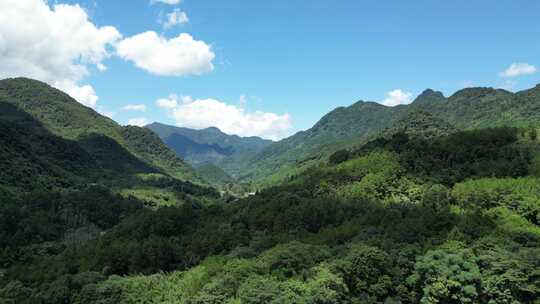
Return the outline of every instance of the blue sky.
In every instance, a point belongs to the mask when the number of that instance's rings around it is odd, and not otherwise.
[[[503,87],[514,91],[531,87],[540,82],[540,73],[536,71],[540,64],[540,1],[440,1],[280,0],[266,1],[240,0],[230,1],[184,0],[175,5],[146,0],[114,1],[107,0],[49,1],[50,10],[55,11],[54,4],[80,5],[88,16],[88,22],[96,27],[113,26],[120,36],[110,38],[106,54],[90,64],[83,62],[89,72],[75,80],[77,87],[90,86],[99,98],[93,107],[104,113],[114,114],[113,118],[122,124],[154,121],[200,128],[214,123],[231,133],[262,136],[276,139],[310,127],[323,115],[336,107],[349,105],[360,99],[392,104],[409,102],[426,88],[438,89],[447,95],[466,86]],[[182,70],[182,62],[174,72],[139,66],[141,55],[134,51],[137,41],[126,45],[123,55],[116,43],[149,31],[155,32],[155,39],[171,40],[184,33],[208,47],[204,63]],[[187,18],[166,25],[167,16],[175,11]],[[161,107],[155,102],[160,99],[174,103],[167,107]],[[10,75],[24,76],[25,69],[19,67]],[[106,71],[99,71],[94,63],[99,62],[107,67]],[[34,5],[43,0],[16,0]],[[128,104],[140,106],[128,110],[124,109]],[[59,83],[57,79],[49,78],[43,81]],[[154,51],[150,55],[160,57],[161,53]],[[514,63],[514,68],[503,74]]]

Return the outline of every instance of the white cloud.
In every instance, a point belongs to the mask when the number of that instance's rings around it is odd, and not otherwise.
[[[149,31],[124,39],[117,44],[117,52],[119,56],[126,60],[133,61],[136,66],[157,75],[168,76],[198,75],[212,71],[214,68],[212,61],[216,58],[209,45],[202,41],[195,40],[189,34],[183,33],[175,38],[167,39],[152,31]]]
[[[474,82],[470,80],[466,80],[468,81],[463,82],[462,87],[465,88],[470,88],[474,86]]]
[[[500,88],[509,91],[514,91],[515,88],[518,82],[515,80],[505,80],[503,84],[498,87]]]
[[[146,118],[142,117],[137,117],[139,118],[133,118],[128,120],[128,125],[137,126],[142,127],[150,123],[148,121]]]
[[[176,5],[181,3],[183,1],[181,0],[151,0],[150,3],[153,4],[158,3],[162,3],[172,5]]]
[[[108,69],[107,66],[101,63],[98,63],[97,66],[98,70],[102,72],[107,70]]]
[[[181,25],[189,22],[189,18],[188,18],[187,14],[179,9],[174,9],[171,13],[167,14],[167,18],[163,24],[164,28],[167,29],[171,28],[177,25]]]
[[[129,104],[123,107],[122,106],[122,110],[129,111],[137,111],[146,112],[147,108],[146,105],[142,104]]]
[[[112,119],[116,113],[111,111],[108,111],[101,107],[99,107],[97,111],[98,111],[98,113],[102,115]]]
[[[280,139],[288,135],[292,125],[292,120],[289,114],[278,115],[278,114],[259,111],[250,112],[241,106],[237,106],[229,104],[213,99],[194,99],[188,96],[179,97],[175,95],[172,95],[167,98],[156,100],[157,105],[168,110],[169,114],[176,122],[177,126],[199,129],[210,127],[216,127],[228,134],[235,134],[241,136],[258,136],[269,139],[276,140]]]
[[[509,78],[532,74],[536,72],[537,70],[535,66],[527,63],[512,63],[506,70],[500,73],[500,76]]]
[[[189,103],[193,101],[193,99],[189,96],[180,96],[180,97],[175,94],[171,94],[168,98],[164,98],[156,100],[156,105],[162,108],[167,109],[172,109],[177,107],[180,101],[183,103]]]
[[[80,102],[91,107],[95,107],[98,99],[94,89],[89,85],[81,84],[82,80],[89,74],[88,69],[89,65],[95,65],[98,69],[103,70],[102,61],[110,56],[108,49],[122,36],[115,28],[110,26],[98,27],[90,21],[86,12],[78,5],[57,4],[51,7],[43,0],[1,0],[0,8],[0,78],[25,76],[43,81],[65,91]]]
[[[387,93],[387,97],[381,102],[383,105],[392,107],[395,106],[405,104],[410,104],[412,101],[412,93],[404,91],[400,89],[396,89]]]
[[[93,87],[89,85],[79,85],[71,80],[61,80],[55,81],[53,85],[59,89],[63,91],[69,95],[80,103],[84,105],[95,109],[97,104],[98,99],[99,99]]]
[[[239,100],[240,107],[245,107],[246,103],[247,105],[248,98],[245,94],[241,94],[243,95],[240,95]]]

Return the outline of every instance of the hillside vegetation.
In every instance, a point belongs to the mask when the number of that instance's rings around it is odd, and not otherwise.
[[[312,129],[264,148],[257,175],[267,172],[274,183],[240,198],[176,177],[155,162],[167,163],[169,151],[150,130],[116,126],[119,133],[92,128],[92,132],[55,131],[49,114],[39,119],[39,106],[31,114],[20,105],[29,94],[0,100],[0,303],[58,303],[133,304],[137,303],[236,304],[296,303],[301,304],[392,303],[424,303],[537,304],[540,300],[540,148],[537,115],[531,112],[540,101],[539,88],[517,93],[488,89],[467,89],[447,98],[434,91],[425,91],[412,105],[393,108],[363,102],[331,112]],[[210,182],[226,184],[231,188],[244,186],[212,163],[199,167],[199,174],[218,178]],[[294,145],[285,166],[278,150]],[[364,125],[361,134],[354,128],[369,120],[372,125]],[[111,122],[99,115],[96,124]],[[36,88],[26,88],[24,92],[37,92]],[[492,111],[489,102],[501,112]]]
[[[180,180],[178,176],[194,176],[191,168],[186,165],[149,130],[135,127],[122,127],[42,83],[26,79],[0,80],[0,227],[0,278],[3,268],[24,261],[36,254],[62,251],[68,245],[94,239],[120,222],[123,218],[141,208],[156,209],[162,206],[180,206],[185,204],[197,208],[219,199],[219,194],[215,189],[197,184],[198,180]],[[60,121],[55,109],[67,115],[65,121]],[[71,114],[78,117],[73,120]]]
[[[228,135],[213,127],[200,130],[170,126],[158,123],[153,123],[145,127],[157,133],[167,145],[181,157],[193,166],[198,167],[208,165],[213,165],[219,167],[232,177],[238,177],[240,173],[239,169],[245,161],[246,158],[257,153],[272,143],[270,140],[266,140],[256,137],[240,137],[236,135]]]
[[[41,82],[24,78],[0,80],[0,102],[8,103],[13,105],[31,116],[52,134],[70,140],[77,140],[90,137],[100,137],[104,140],[113,140],[123,148],[144,162],[167,174],[180,179],[190,179],[194,178],[193,170],[163,144],[161,140],[153,133],[146,129],[132,126],[122,127],[112,120],[77,102],[66,94]],[[97,145],[95,149],[103,149],[104,147]],[[92,144],[90,139],[86,144]],[[110,154],[114,154],[113,150]]]
[[[451,131],[503,126],[512,126],[525,128],[540,123],[540,84],[534,88],[516,93],[512,93],[501,89],[485,88],[467,88],[459,91],[448,97],[444,97],[442,93],[428,89],[418,96],[412,104],[393,107],[388,107],[372,102],[360,101],[348,107],[340,107],[326,115],[311,128],[271,145],[249,158],[241,169],[241,179],[253,180],[262,186],[274,184],[298,173],[299,168],[304,169],[324,160],[335,151],[360,145],[379,135],[383,131],[392,133],[412,122],[423,124],[427,128],[433,127],[440,130],[433,135],[446,134]],[[422,119],[430,121],[421,122]]]
[[[142,209],[125,218],[103,237],[61,250],[47,253],[26,263],[16,263],[6,271],[0,296],[28,301],[87,303],[464,303],[535,303],[540,297],[540,276],[539,179],[533,175],[538,142],[526,129],[496,128],[456,133],[429,139],[411,137],[403,132],[372,141],[326,164],[317,166],[291,178],[282,185],[266,189],[253,196],[230,203],[195,209],[187,205],[150,210]]]

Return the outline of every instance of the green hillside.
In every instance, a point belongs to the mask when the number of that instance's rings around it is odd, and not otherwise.
[[[495,89],[466,89],[447,98],[428,89],[410,105],[391,108],[364,101],[329,113],[313,128],[265,148],[245,165],[269,186],[237,182],[216,164],[199,165],[197,173],[230,194],[221,196],[217,190],[179,179],[167,172],[180,161],[149,128],[122,127],[67,98],[62,103],[47,101],[58,92],[38,82],[18,79],[5,81],[0,110],[0,303],[65,303],[86,304],[179,303],[183,304],[256,303],[344,304],[349,303],[517,303],[536,304],[540,299],[540,150],[536,104],[540,103],[539,87],[515,94]],[[66,120],[65,130],[50,107],[78,115],[88,123]],[[43,105],[26,106],[47,96]],[[229,193],[246,194],[236,198]]]
[[[45,128],[53,134],[68,140],[78,140],[82,138],[87,138],[93,134],[108,138],[114,141],[146,164],[174,177],[182,179],[195,179],[193,170],[164,145],[158,137],[147,129],[135,127],[122,127],[112,120],[99,114],[93,110],[82,105],[64,93],[41,82],[24,78],[0,80],[0,102],[9,103],[29,114]],[[96,149],[103,149],[103,147],[96,147]]]
[[[239,168],[243,166],[246,158],[257,153],[272,143],[271,141],[262,139],[257,137],[240,137],[236,135],[228,135],[213,127],[200,130],[196,130],[187,128],[176,127],[158,123],[153,123],[145,127],[157,133],[165,143],[180,156],[194,167],[202,166],[206,164],[212,164],[226,171],[229,175],[237,177],[240,173]]]
[[[23,260],[35,253],[61,250],[69,245],[94,239],[117,224],[126,216],[141,209],[156,209],[162,206],[179,206],[186,205],[198,207],[218,201],[220,195],[215,189],[177,178],[177,176],[187,177],[193,174],[190,168],[162,143],[157,135],[146,129],[133,127],[122,127],[82,106],[62,93],[38,82],[25,79],[0,81],[0,272],[0,281],[3,268]],[[56,112],[72,113],[85,122],[74,120],[67,114],[66,122],[59,121]],[[115,140],[121,135],[122,142]],[[23,110],[30,109],[32,113]]]
[[[0,287],[0,299],[54,303],[311,303],[536,303],[540,295],[538,268],[540,270],[539,179],[532,174],[539,143],[531,134],[512,128],[494,128],[461,132],[439,137],[410,137],[404,133],[397,133],[389,138],[378,138],[350,152],[350,157],[339,162],[315,166],[280,185],[266,189],[252,196],[225,204],[198,209],[187,206],[135,211],[102,237],[63,250],[54,251],[7,269]]]
[[[531,89],[515,93],[500,89],[486,88],[469,88],[463,89],[444,99],[437,99],[423,100],[421,95],[409,108],[424,110],[446,120],[451,124],[460,129],[467,129],[505,125],[518,126],[528,125],[540,121],[540,114],[537,112],[540,107],[540,85]]]
[[[196,168],[197,174],[203,178],[203,179],[211,184],[218,186],[220,185],[224,185],[235,182],[235,180],[219,167],[215,165],[211,164],[206,164]]]
[[[396,121],[392,126],[382,131],[382,136],[390,136],[399,133],[403,133],[413,137],[430,138],[435,138],[454,133],[457,129],[447,121],[426,111],[419,110],[419,111],[410,112]]]
[[[0,102],[0,155],[2,160],[0,164],[0,179],[2,187],[30,189],[34,186],[47,188],[67,186],[81,182],[99,167],[96,160],[84,149],[75,142],[62,138],[51,133],[31,116],[8,103]]]
[[[242,169],[241,179],[252,180],[262,185],[279,182],[313,164],[324,160],[335,151],[359,145],[378,135],[381,131],[390,132],[406,128],[426,128],[424,132],[436,132],[431,135],[446,134],[452,130],[465,130],[501,126],[514,126],[525,127],[538,124],[540,120],[540,84],[534,88],[516,93],[512,93],[501,89],[483,88],[469,88],[461,90],[449,97],[444,97],[442,93],[428,89],[418,96],[412,104],[393,107],[387,107],[377,103],[360,101],[348,107],[338,108],[326,115],[311,128],[269,146],[250,158]]]

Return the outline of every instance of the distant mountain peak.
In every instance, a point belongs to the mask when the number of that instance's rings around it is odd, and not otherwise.
[[[460,98],[465,98],[469,99],[472,98],[476,98],[491,94],[495,94],[499,91],[506,92],[508,92],[503,90],[498,90],[494,88],[490,87],[471,87],[469,88],[464,88],[456,92],[449,98],[453,99]]]
[[[230,175],[234,175],[238,166],[244,162],[247,156],[257,153],[273,142],[253,136],[251,137],[241,137],[237,135],[232,135],[222,132],[218,127],[210,127],[198,130],[182,127],[176,127],[158,123],[147,125],[146,127],[157,133],[168,146],[194,166],[200,166],[204,164],[212,164],[222,168]]]
[[[218,128],[214,126],[210,126],[212,127],[208,127],[202,130],[218,133],[221,134],[226,134]]]
[[[170,150],[165,145],[155,134],[144,129],[135,127],[125,127],[121,126],[109,118],[101,115],[93,109],[85,106],[78,102],[67,94],[43,82],[27,78],[19,77],[0,80],[0,98],[2,102],[9,103],[30,115],[44,127],[48,132],[66,140],[77,141],[89,134],[97,134],[103,138],[109,138],[104,140],[94,140],[86,143],[98,143],[98,147],[85,146],[85,150],[93,153],[107,147],[112,148],[109,152],[114,153],[120,151],[119,147],[126,151],[124,154],[131,154],[132,159],[170,175],[182,179],[190,179],[195,177],[193,170]],[[113,148],[110,139],[119,145]],[[134,160],[127,163],[135,163]]]
[[[429,88],[425,90],[419,95],[417,97],[413,102],[413,103],[417,104],[421,103],[434,102],[445,100],[445,97],[442,92],[433,90]]]
[[[429,88],[425,90],[418,96],[421,97],[430,97],[445,98],[442,92],[433,90]]]

